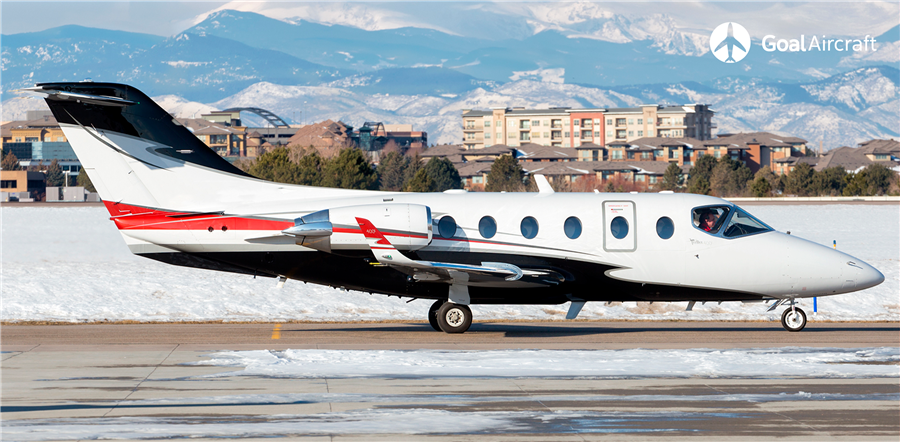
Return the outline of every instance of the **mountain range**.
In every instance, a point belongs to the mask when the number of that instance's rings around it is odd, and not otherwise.
[[[460,34],[434,26],[384,28],[371,10],[360,11],[360,17],[338,17],[335,9],[278,19],[247,11],[219,10],[199,18],[193,26],[171,37],[96,29],[70,25],[39,32],[8,35],[2,37],[2,76],[3,120],[13,119],[36,101],[13,99],[13,90],[46,81],[109,81],[130,83],[161,100],[168,109],[188,117],[206,109],[236,106],[264,107],[289,120],[299,114],[303,123],[331,118],[358,125],[365,121],[412,124],[429,132],[431,142],[460,142],[462,135],[460,112],[465,109],[505,106],[549,107],[554,106],[589,107],[630,106],[645,103],[711,103],[720,132],[762,130],[784,132],[835,147],[869,139],[900,136],[900,106],[898,102],[900,26],[876,37],[883,49],[871,54],[764,52],[755,46],[741,63],[723,64],[709,54],[708,33],[679,29],[664,13],[632,18],[591,9],[586,4],[558,11],[543,11],[534,3],[523,17],[498,24],[505,32]],[[491,8],[511,8],[510,4],[493,4]]]

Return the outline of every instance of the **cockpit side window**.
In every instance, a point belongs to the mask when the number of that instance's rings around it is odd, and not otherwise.
[[[739,208],[735,208],[735,212],[724,229],[723,236],[729,238],[734,238],[774,230],[748,213]]]
[[[708,207],[695,208],[692,212],[692,220],[695,227],[708,233],[714,235],[718,233],[728,217],[732,207],[726,206],[710,206]]]

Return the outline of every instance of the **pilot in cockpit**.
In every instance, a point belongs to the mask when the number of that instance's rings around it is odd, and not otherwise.
[[[700,218],[700,228],[705,231],[710,232],[714,231],[716,224],[718,220],[719,216],[715,211],[709,210],[702,214]]]

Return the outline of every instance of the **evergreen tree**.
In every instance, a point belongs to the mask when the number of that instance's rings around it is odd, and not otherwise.
[[[21,170],[18,158],[11,152],[9,152],[4,155],[0,164],[0,169],[7,171]]]
[[[327,162],[323,169],[323,173],[322,186],[351,189],[374,189],[377,183],[377,175],[365,155],[360,149],[352,148],[346,148],[341,150],[339,154]]]
[[[818,172],[814,172],[812,180],[812,194],[824,196],[837,196],[842,194],[845,183],[846,171],[843,167],[835,166],[823,170]]]
[[[323,170],[327,162],[315,151],[314,151],[300,158],[297,168],[296,183],[309,186],[321,186],[323,178]]]
[[[780,177],[773,172],[769,166],[765,166],[759,169],[754,177],[754,180],[762,176],[769,184],[770,191],[775,191],[780,189],[781,183]]]
[[[897,179],[893,172],[888,169],[884,166],[879,164],[872,164],[854,174],[848,174],[845,178],[846,185],[843,191],[843,196],[865,196],[882,195],[886,193],[890,187],[892,182]]]
[[[488,182],[484,190],[491,192],[497,192],[501,191],[514,192],[522,191],[524,188],[524,171],[513,156],[508,154],[500,157],[494,161],[488,176]]]
[[[896,174],[882,164],[874,163],[866,167],[867,177],[866,183],[870,195],[883,195],[887,193],[892,183],[898,179]]]
[[[412,179],[408,181],[404,189],[403,190],[407,192],[437,192],[435,183],[425,169],[420,169]]]
[[[401,154],[396,151],[392,151],[383,156],[376,170],[379,178],[379,186],[380,190],[391,191],[401,191],[409,178],[406,174],[411,162],[410,158]]]
[[[751,193],[756,197],[765,197],[769,196],[772,190],[772,187],[769,181],[762,175],[758,173],[756,177],[752,183],[750,189]]]
[[[45,181],[47,187],[62,187],[65,183],[65,176],[62,169],[59,165],[57,159],[53,159],[48,167],[46,171],[46,176]]]
[[[663,190],[673,191],[677,189],[683,180],[683,175],[681,167],[676,164],[678,163],[670,163],[665,171],[660,187]]]
[[[440,192],[450,189],[462,189],[461,179],[457,170],[450,160],[446,158],[433,158],[425,165],[424,170],[434,182],[435,191]]]
[[[710,190],[719,196],[738,196],[742,195],[746,192],[747,184],[753,177],[753,173],[742,163],[727,156],[720,158],[713,169],[709,182]]]
[[[279,147],[263,154],[258,157],[256,161],[249,169],[248,173],[258,178],[265,180],[296,185],[299,173],[299,167],[290,160],[288,148],[283,147]]]
[[[95,192],[97,191],[92,182],[85,169],[82,168],[76,179],[76,184],[79,186],[84,187],[87,191],[91,192]]]
[[[784,192],[788,194],[802,196],[809,196],[812,191],[813,176],[815,172],[808,163],[800,163],[796,165],[792,171],[783,177],[784,187]]]
[[[716,159],[711,155],[704,154],[699,156],[697,160],[690,170],[688,182],[688,192],[698,194],[708,194],[710,191],[710,181],[713,169],[717,163]]]
[[[412,157],[409,157],[410,161],[408,166],[405,171],[405,182],[407,182],[413,178],[418,172],[418,171],[424,167],[424,164],[417,150]]]

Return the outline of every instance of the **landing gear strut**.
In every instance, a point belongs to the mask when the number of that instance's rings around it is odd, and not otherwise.
[[[444,302],[437,310],[435,317],[439,329],[447,333],[462,333],[468,330],[472,321],[472,313],[468,306],[461,304],[457,304],[450,302]]]
[[[799,332],[807,325],[807,318],[805,313],[803,310],[792,305],[791,308],[786,309],[782,314],[781,323],[785,329],[791,332]]]

